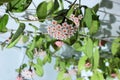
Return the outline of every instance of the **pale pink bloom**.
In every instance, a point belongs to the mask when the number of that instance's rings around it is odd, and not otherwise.
[[[62,23],[63,28],[64,27],[67,27],[68,26],[67,22],[66,22]]]
[[[38,18],[32,15],[29,15],[28,18],[30,20],[34,20],[32,21],[38,20]]]
[[[75,69],[72,69],[67,72],[72,76],[72,75],[76,75],[77,73]]]
[[[68,34],[68,30],[66,29],[64,29],[62,30],[64,34]]]
[[[79,16],[78,16],[79,21],[80,20],[84,17],[80,14]]]
[[[28,70],[23,70],[21,73],[22,76],[26,79],[31,79],[34,75],[34,73],[32,71]]]
[[[116,73],[112,73],[111,76],[113,78],[117,77],[117,74]]]
[[[39,51],[38,52],[36,48],[35,47],[35,52],[34,56],[37,57],[45,57],[47,55],[45,50],[44,52],[42,49]]]
[[[70,20],[73,20],[75,16],[76,15],[72,14],[70,16]]]
[[[63,27],[59,24],[58,23],[55,27],[59,30],[63,29],[61,28]]]
[[[64,73],[64,76],[65,78],[70,77],[70,74],[66,73]]]
[[[45,57],[47,55],[46,52],[47,51],[43,51],[42,48],[39,52],[39,54],[41,57]]]
[[[89,68],[93,65],[91,63],[87,62],[85,65],[86,68]]]
[[[52,25],[57,25],[57,21],[53,20],[52,23]]]
[[[63,47],[61,46],[65,43],[61,41],[56,41],[55,44],[57,47]]]
[[[18,80],[23,80],[23,77],[21,76],[19,76],[15,79]]]

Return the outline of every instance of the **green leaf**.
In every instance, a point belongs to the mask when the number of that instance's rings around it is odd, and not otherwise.
[[[76,51],[81,51],[81,45],[80,41],[76,41],[72,46]]]
[[[74,5],[71,7],[70,8],[67,13],[66,17],[69,18],[72,13],[73,13],[74,9]]]
[[[90,34],[96,34],[94,33],[98,32],[100,26],[100,22],[97,20],[93,20],[91,26],[89,30],[90,30]]]
[[[26,10],[29,6],[31,4],[32,0],[14,0],[10,2],[7,4],[7,11],[16,12],[22,12]]]
[[[43,66],[42,60],[39,58],[37,58],[37,64],[41,66]]]
[[[93,57],[94,59],[94,63],[93,68],[96,69],[97,69],[97,68],[99,65],[99,60],[100,56],[99,55],[99,51],[97,47],[97,45],[95,49],[94,47]]]
[[[16,45],[16,44],[22,36],[23,32],[25,28],[25,24],[24,23],[20,23],[19,27],[15,33],[12,37],[11,41],[10,42],[7,47],[8,48],[10,48]]]
[[[89,38],[85,38],[84,43],[84,47],[83,45],[84,49],[84,53],[85,53],[87,57],[91,58],[93,54],[93,41]]]
[[[50,10],[49,8],[49,13],[47,14],[51,15],[56,12],[58,11],[60,5],[59,4],[58,0],[53,0],[55,1],[51,4],[53,4],[51,8]]]
[[[96,69],[94,72],[92,78],[91,76],[91,80],[104,80],[104,78],[102,72],[101,72]]]
[[[29,57],[27,58],[33,59],[33,55],[34,55],[32,51],[27,50],[26,53],[26,55]]]
[[[42,77],[44,73],[43,67],[38,64],[35,64],[34,66],[35,72],[38,76]]]
[[[36,42],[35,37],[32,41],[32,42],[29,47],[28,50],[31,51],[35,48],[35,44]]]
[[[97,4],[92,8],[95,13],[97,12],[99,8],[99,4]]]
[[[61,8],[64,9],[64,7],[63,0],[59,0],[60,2]]]
[[[111,50],[113,55],[117,55],[115,54],[120,53],[120,37],[116,38],[112,43],[112,45]]]
[[[37,9],[36,13],[37,11],[37,16],[40,22],[42,22],[46,19],[47,15],[47,3],[48,2],[44,1],[38,5]]]
[[[0,4],[3,3],[10,2],[14,0],[0,0]]]
[[[77,78],[77,80],[85,80],[82,78]]]
[[[85,68],[85,64],[88,57],[87,56],[83,56],[79,59],[78,66],[78,72],[79,72],[83,69]]]
[[[64,71],[62,71],[58,73],[57,80],[63,80],[64,78]]]
[[[92,16],[93,14],[91,9],[90,8],[86,8],[85,11],[85,15],[83,19],[87,27],[90,28],[92,23]]]
[[[8,22],[8,18],[9,18],[7,14],[6,14],[0,18],[0,32],[6,32],[7,30],[6,26]]]
[[[53,1],[49,1],[47,7],[47,11],[49,11],[53,8],[54,4],[54,2]]]
[[[54,3],[54,11],[56,11],[59,7],[59,5],[58,0],[55,0]]]

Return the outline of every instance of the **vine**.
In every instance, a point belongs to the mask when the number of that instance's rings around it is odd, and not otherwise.
[[[35,5],[34,1],[30,0],[6,0],[0,3],[1,6],[5,5],[6,7],[6,13],[1,17],[0,18],[0,32],[2,33],[11,32],[11,34],[9,38],[3,42],[0,42],[2,48],[9,48],[18,47],[17,44],[21,39],[24,44],[25,44],[25,54],[23,58],[24,61],[24,59],[26,55],[29,59],[28,63],[23,63],[23,61],[19,68],[16,70],[18,73],[17,80],[31,79],[33,80],[34,73],[40,77],[42,77],[44,74],[43,66],[47,63],[51,63],[52,57],[56,58],[56,61],[54,67],[58,72],[57,80],[73,80],[73,76],[76,76],[74,80],[105,80],[103,79],[109,80],[120,79],[120,64],[119,66],[120,60],[120,38],[119,36],[115,36],[113,41],[106,40],[105,38],[107,38],[111,36],[98,38],[94,36],[99,30],[100,24],[99,16],[101,16],[97,14],[97,10],[102,12],[99,8],[99,4],[96,5],[92,8],[90,8],[81,4],[81,0],[76,0],[73,2],[68,1],[70,0],[64,0],[69,3],[68,9],[64,9],[63,2],[63,0],[56,0],[44,1],[40,2],[38,6]],[[28,16],[23,20],[22,20],[17,17],[15,17],[14,13],[21,13],[27,11],[27,10],[31,3],[34,5],[36,12],[35,10],[36,13]],[[8,22],[9,18],[10,17],[16,21],[19,25],[18,30],[8,29],[6,26]],[[39,21],[39,24],[43,23],[46,30],[45,32],[40,31],[38,27],[32,24],[31,21]],[[25,30],[26,26],[25,22],[29,21],[28,22],[29,26],[33,28],[35,30],[31,31]],[[103,47],[107,47],[109,49],[107,50],[103,49]],[[111,46],[108,46],[109,43],[111,43]],[[84,9],[84,13],[83,11],[82,9]]]

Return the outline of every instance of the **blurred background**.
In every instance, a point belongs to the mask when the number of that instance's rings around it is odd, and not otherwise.
[[[99,3],[100,5],[100,7],[98,13],[100,19],[101,25],[100,29],[96,35],[94,36],[99,37],[101,37],[106,39],[110,41],[111,40],[115,38],[116,36],[120,36],[120,1],[118,0],[81,0],[81,4],[89,7],[93,7],[95,5]],[[22,43],[23,42],[18,42],[20,43],[16,45],[16,47],[9,49],[4,48],[3,51],[1,48],[0,51],[0,80],[15,80],[17,75],[18,75],[15,70],[22,64],[20,63],[26,62],[28,61],[27,56],[23,55],[25,54],[25,50],[24,46],[27,45]],[[57,73],[58,72],[54,70],[54,57],[51,64],[46,64],[44,67],[44,76],[40,78],[35,77],[35,79],[33,80],[56,80]],[[36,11],[34,11],[35,9],[42,0],[33,0],[33,2],[25,13],[16,14],[14,15],[22,19],[23,17],[27,17]],[[18,24],[11,18],[10,17],[9,22],[7,25],[7,28],[11,30],[12,29],[16,30],[18,28]],[[4,34],[2,33],[0,33],[0,44],[4,41],[10,36],[10,32],[8,32]],[[0,16],[2,16],[5,12],[5,6],[0,6]],[[41,23],[37,21],[33,21],[29,23],[31,23],[42,28],[42,23]],[[63,0],[64,2],[65,8],[68,8],[68,4],[69,5],[65,0]],[[29,27],[25,30],[33,31],[33,29],[31,27],[27,26],[25,27]],[[72,2],[75,0],[68,0]],[[28,23],[27,20],[26,23]]]

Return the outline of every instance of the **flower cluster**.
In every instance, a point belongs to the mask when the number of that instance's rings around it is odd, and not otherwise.
[[[21,74],[23,78],[24,77],[26,79],[31,79],[33,77],[34,73],[32,71],[28,70],[23,70]]]
[[[35,47],[34,54],[35,57],[39,57],[44,58],[47,54],[45,53],[47,52],[41,49],[38,51]]]
[[[79,19],[80,21],[82,17],[80,15],[78,19],[78,17],[74,17],[76,16],[72,14],[71,13],[70,20],[74,22],[75,25],[71,24],[73,23],[69,24],[66,22],[66,21],[61,24],[58,24],[57,21],[52,21],[52,25],[48,26],[47,30],[49,35],[56,39],[61,40],[69,38],[74,35],[74,32],[75,34],[79,26],[79,21],[80,23]]]
[[[80,24],[79,21],[80,20],[84,17],[81,15],[80,15],[77,17],[76,18],[74,14],[71,14],[70,16],[70,20],[74,22],[77,28],[78,27],[79,27]]]

